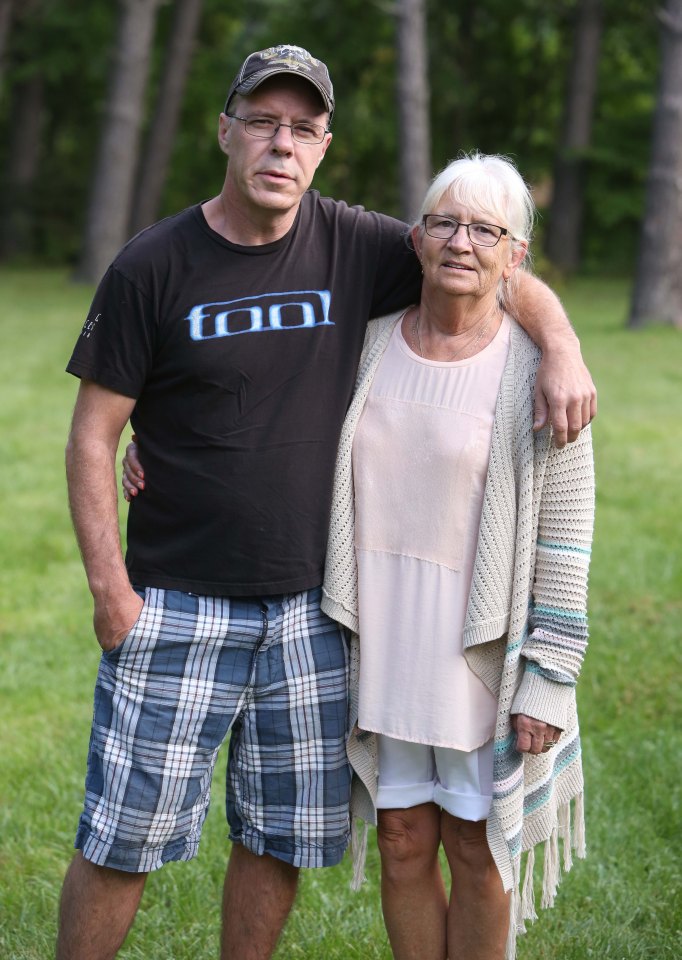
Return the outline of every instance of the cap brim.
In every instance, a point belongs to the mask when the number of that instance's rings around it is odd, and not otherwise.
[[[278,68],[273,66],[253,74],[232,89],[228,95],[225,106],[226,110],[233,95],[238,94],[247,96],[251,93],[266,80],[276,75],[283,75],[299,77],[315,87],[321,97],[326,110],[330,115],[330,120],[334,110],[334,103],[330,99],[328,94],[320,84],[313,78],[303,73],[299,73],[289,68]]]

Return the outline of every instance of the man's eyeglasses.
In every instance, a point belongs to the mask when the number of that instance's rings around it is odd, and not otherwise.
[[[228,117],[242,121],[245,127],[246,132],[252,136],[265,139],[271,139],[275,137],[281,126],[289,127],[293,138],[298,142],[306,144],[314,144],[321,143],[328,132],[323,126],[305,121],[297,122],[293,124],[287,124],[268,117],[257,116],[245,118],[227,113]]]
[[[439,239],[447,240],[454,236],[460,226],[464,227],[471,242],[477,245],[493,247],[497,244],[502,236],[508,235],[509,231],[505,228],[495,225],[481,222],[465,223],[460,222],[453,218],[436,214],[423,215],[424,229],[429,236]]]

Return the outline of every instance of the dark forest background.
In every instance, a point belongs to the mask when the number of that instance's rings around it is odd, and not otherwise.
[[[147,223],[218,192],[225,169],[216,141],[217,118],[233,75],[249,51],[278,43],[300,44],[329,64],[337,99],[333,144],[314,182],[322,193],[409,218],[428,178],[462,150],[510,154],[533,187],[540,212],[534,249],[537,268],[550,280],[573,273],[637,276],[630,322],[682,322],[682,0],[533,0],[465,2],[461,0],[252,0],[240,4],[227,0],[0,0],[0,259],[10,263],[66,264],[78,278],[94,282],[119,246]]]

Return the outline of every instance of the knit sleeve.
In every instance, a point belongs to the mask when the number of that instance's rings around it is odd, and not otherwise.
[[[587,585],[594,516],[594,476],[591,431],[587,426],[576,441],[561,449],[551,447],[548,456],[540,500],[535,570],[528,625],[528,635],[522,649],[525,665],[522,681],[513,701],[511,713],[522,713],[563,729],[567,726],[567,713],[587,646]]]

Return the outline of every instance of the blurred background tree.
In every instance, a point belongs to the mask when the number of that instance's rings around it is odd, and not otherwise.
[[[430,99],[428,77],[428,48],[426,14],[426,0],[398,0],[395,11],[397,17],[396,40],[397,53],[396,76],[396,96],[398,125],[400,133],[400,147],[398,154],[400,181],[401,217],[409,223],[415,219],[432,175],[431,162]]]
[[[157,12],[164,0],[118,0],[118,22],[109,77],[108,91],[102,118],[95,164],[87,208],[83,243],[76,276],[91,283],[101,276],[120,248],[129,239],[132,203],[141,133],[145,116],[145,97],[153,49]]]
[[[163,69],[151,114],[148,136],[141,156],[130,220],[129,231],[133,235],[157,220],[164,186],[177,134],[182,103],[196,40],[203,0],[175,0],[173,11],[173,19],[165,49]]]
[[[682,0],[667,0],[659,12],[661,28],[661,52],[658,91],[654,120],[646,198],[629,324],[634,327],[653,322],[669,323],[682,328]]]
[[[0,95],[2,94],[4,75],[5,59],[6,50],[12,22],[13,6],[13,0],[0,0]]]
[[[535,247],[540,269],[554,279],[566,273],[631,274],[635,264],[650,160],[660,54],[657,3],[645,0],[520,0],[512,7],[502,0],[439,4],[432,0],[256,0],[246,4],[222,0],[92,0],[87,5],[77,0],[0,0],[0,256],[6,261],[64,264],[95,281],[114,247],[150,221],[212,196],[220,189],[225,168],[216,141],[217,120],[228,85],[244,57],[254,49],[282,42],[303,45],[330,65],[337,98],[333,145],[314,182],[321,192],[400,216],[412,214],[420,183],[462,151],[474,149],[511,155],[534,188],[540,212]],[[137,92],[123,92],[123,106],[112,113],[111,97],[123,53],[122,11],[147,12],[147,28],[131,31],[131,44],[147,37],[145,68],[138,75]],[[96,216],[111,234],[105,251],[94,256],[92,221]],[[680,163],[680,136],[667,149]],[[679,0],[660,0],[659,8],[680,8]]]
[[[599,68],[599,59],[603,22],[603,0],[579,0],[575,7],[571,57],[564,96],[563,116],[554,166],[551,202],[545,239],[545,251],[550,261],[567,273],[576,271],[580,267],[587,169],[587,161],[592,141],[592,133]]]

